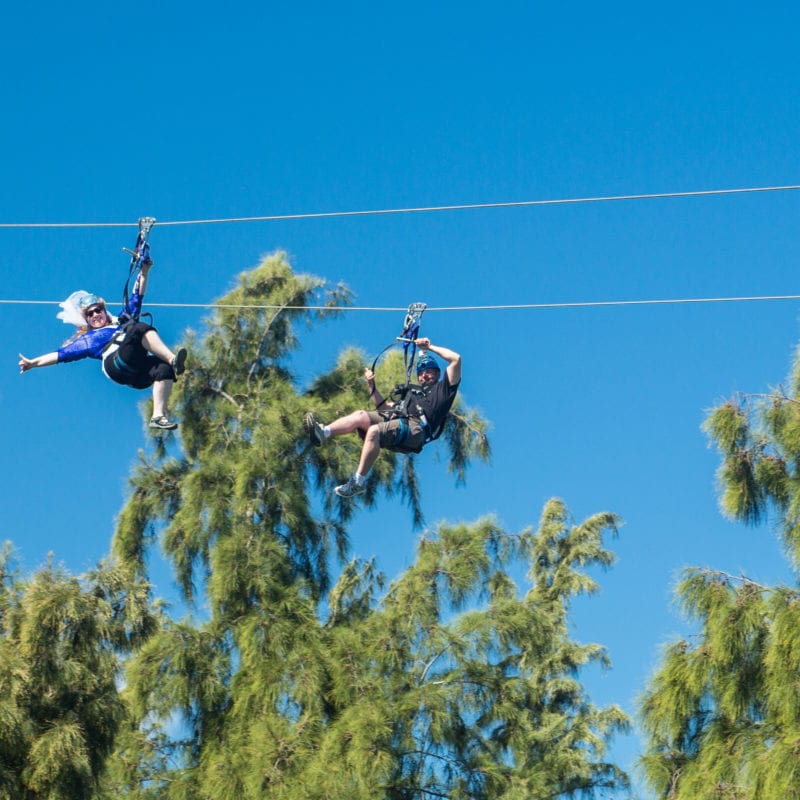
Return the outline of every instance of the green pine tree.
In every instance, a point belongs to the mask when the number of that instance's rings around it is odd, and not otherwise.
[[[659,798],[685,800],[795,800],[800,797],[800,692],[797,687],[800,663],[800,592],[796,587],[760,585],[747,578],[708,569],[689,569],[677,590],[683,609],[699,630],[695,637],[678,640],[666,649],[660,666],[641,701],[641,713],[648,744],[641,763],[645,777]],[[796,361],[790,394],[779,389],[767,396],[740,396],[713,409],[705,426],[721,454],[720,480],[722,509],[730,518],[755,526],[774,514],[782,541],[795,569],[800,561],[800,528],[798,524],[800,490],[800,363]]]
[[[421,539],[415,563],[383,592],[384,580],[371,561],[346,564],[323,609],[301,592],[284,591],[273,614],[252,614],[230,633],[231,650],[222,637],[178,623],[148,641],[128,672],[135,719],[167,718],[179,710],[187,722],[185,759],[160,773],[147,789],[129,786],[125,796],[138,798],[202,798],[208,800],[431,798],[571,798],[627,787],[627,777],[604,757],[609,739],[628,724],[619,707],[596,708],[578,680],[581,667],[592,662],[608,664],[603,647],[572,642],[567,633],[571,598],[598,588],[584,569],[612,563],[601,536],[617,526],[614,517],[604,513],[572,526],[562,503],[553,500],[545,509],[538,532],[507,535],[490,518],[471,525],[442,526]],[[528,564],[528,591],[520,590],[511,574]],[[128,777],[136,777],[139,767],[133,764]]]
[[[602,545],[602,533],[617,528],[614,517],[604,513],[572,526],[562,502],[551,501],[544,510],[538,530],[510,536],[489,518],[470,525],[443,525],[420,541],[416,562],[391,585],[381,601],[375,604],[376,583],[370,577],[371,566],[346,572],[331,598],[330,615],[325,626],[326,719],[318,750],[301,771],[307,797],[400,798],[562,798],[593,795],[600,790],[626,787],[627,777],[604,757],[607,743],[614,733],[626,729],[627,719],[618,707],[599,709],[591,704],[578,678],[581,667],[590,662],[608,663],[602,646],[575,643],[568,636],[568,612],[572,597],[598,588],[583,570],[589,566],[609,566],[613,557]],[[528,590],[520,590],[511,573],[528,565]]]
[[[359,443],[355,436],[314,450],[302,429],[302,414],[311,408],[329,417],[364,406],[363,354],[346,349],[333,369],[304,393],[297,388],[290,369],[291,357],[299,346],[298,328],[334,318],[349,301],[349,292],[342,286],[327,288],[321,279],[294,273],[281,252],[239,276],[237,287],[222,298],[202,336],[189,332],[190,367],[177,385],[173,400],[181,421],[181,451],[173,447],[169,435],[158,439],[154,456],[142,459],[132,479],[132,496],[121,514],[113,545],[115,559],[139,575],[146,575],[147,558],[158,530],[161,548],[172,564],[187,603],[201,602],[208,612],[203,622],[168,622],[147,643],[130,665],[128,697],[134,720],[142,724],[180,712],[186,728],[157,747],[147,744],[151,767],[164,757],[186,779],[203,766],[208,742],[214,742],[230,713],[248,653],[267,649],[277,671],[260,690],[293,708],[295,691],[301,692],[304,704],[318,697],[318,687],[295,686],[292,678],[281,681],[276,676],[297,658],[312,664],[317,610],[331,584],[331,573],[347,551],[346,525],[357,505],[336,499],[331,490],[352,468]],[[477,413],[458,405],[443,443],[457,481],[462,480],[470,460],[489,457],[486,424]],[[363,503],[374,505],[382,493],[400,492],[409,502],[414,520],[421,524],[422,516],[414,459],[384,452],[372,473]],[[378,377],[388,385],[399,369],[397,353],[382,364]],[[172,774],[164,784],[144,780],[143,792],[178,791]]]
[[[50,563],[25,581],[13,570],[8,547],[0,559],[0,795],[1,800],[93,800],[97,794],[125,712],[117,687],[120,666],[119,656],[149,636],[155,625],[146,585],[106,565],[84,578],[72,577]]]
[[[191,601],[198,583],[207,587],[215,613],[236,617],[253,599],[247,582],[262,579],[263,571],[284,570],[283,581],[301,579],[317,597],[329,587],[331,559],[347,552],[346,524],[357,505],[337,499],[331,489],[351,472],[360,444],[356,437],[342,437],[324,448],[312,449],[302,429],[302,416],[311,407],[328,419],[366,405],[363,377],[364,354],[347,349],[333,368],[304,393],[296,387],[288,364],[299,343],[296,327],[335,317],[349,301],[349,292],[341,285],[328,290],[321,279],[293,273],[283,253],[277,253],[239,277],[239,286],[221,299],[204,336],[189,333],[190,368],[179,382],[173,399],[181,421],[181,452],[174,455],[167,436],[161,438],[154,458],[143,458],[132,480],[133,494],[122,515],[114,543],[114,553],[122,562],[142,571],[155,525],[165,524],[160,543],[174,568],[185,596]],[[444,442],[456,480],[462,482],[470,460],[490,458],[485,421],[475,412],[457,402]],[[384,451],[372,472],[362,503],[374,506],[380,493],[399,493],[409,501],[415,522],[423,521],[414,459]],[[397,375],[399,353],[384,364],[378,376],[385,386]],[[317,489],[323,491],[323,513],[316,513]]]
[[[202,608],[202,619],[164,620],[129,660],[124,694],[128,716],[101,796],[149,800],[268,800],[304,798],[490,798],[571,797],[625,784],[625,776],[603,758],[607,739],[627,723],[618,708],[596,709],[577,680],[581,665],[606,659],[601,646],[575,644],[566,634],[570,598],[596,587],[582,569],[611,563],[600,537],[617,523],[607,514],[571,526],[561,503],[548,504],[537,534],[508,535],[489,519],[472,525],[443,526],[422,539],[415,564],[388,587],[372,562],[341,562],[347,551],[347,523],[357,505],[340,501],[329,490],[351,470],[361,443],[347,436],[315,449],[308,444],[300,422],[307,409],[327,420],[364,405],[363,355],[350,349],[304,393],[294,385],[289,359],[299,343],[295,327],[332,318],[350,298],[343,287],[328,289],[316,278],[294,274],[280,252],[239,278],[238,287],[221,300],[204,335],[189,334],[190,367],[174,394],[181,421],[181,451],[164,435],[151,459],[142,457],[114,539],[114,555],[124,568],[146,577],[148,556],[158,538],[188,602]],[[457,482],[473,459],[489,457],[485,420],[459,402],[441,443]],[[414,458],[383,452],[370,476],[365,504],[397,491],[409,502],[414,525],[423,521]],[[397,383],[402,368],[398,358],[388,358],[378,373],[380,385]],[[510,574],[527,564],[532,585],[521,593]]]

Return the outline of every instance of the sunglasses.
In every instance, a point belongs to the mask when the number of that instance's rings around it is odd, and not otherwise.
[[[96,307],[92,308],[86,310],[85,315],[87,319],[99,314],[105,313],[105,308],[101,306]]]

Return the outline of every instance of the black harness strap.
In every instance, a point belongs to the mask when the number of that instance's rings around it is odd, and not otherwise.
[[[439,439],[446,425],[440,424],[435,430],[431,426],[423,410],[416,399],[426,394],[425,390],[408,385],[399,385],[395,389],[389,397],[398,396],[398,401],[391,407],[388,418],[392,419],[399,418],[406,420],[412,417],[419,421],[425,435],[425,443]]]

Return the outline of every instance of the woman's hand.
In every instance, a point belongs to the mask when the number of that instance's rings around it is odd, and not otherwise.
[[[20,374],[23,374],[27,371],[31,369],[36,367],[35,359],[29,359],[23,355],[19,354],[20,361],[19,359]]]

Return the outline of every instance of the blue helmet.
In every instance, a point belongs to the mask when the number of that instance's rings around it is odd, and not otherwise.
[[[429,351],[424,351],[418,358],[416,370],[417,376],[423,371],[427,369],[435,369],[441,373],[441,369],[437,361]]]
[[[101,298],[91,293],[85,293],[78,301],[78,305],[81,311],[82,312],[94,305],[105,305],[105,301]]]

